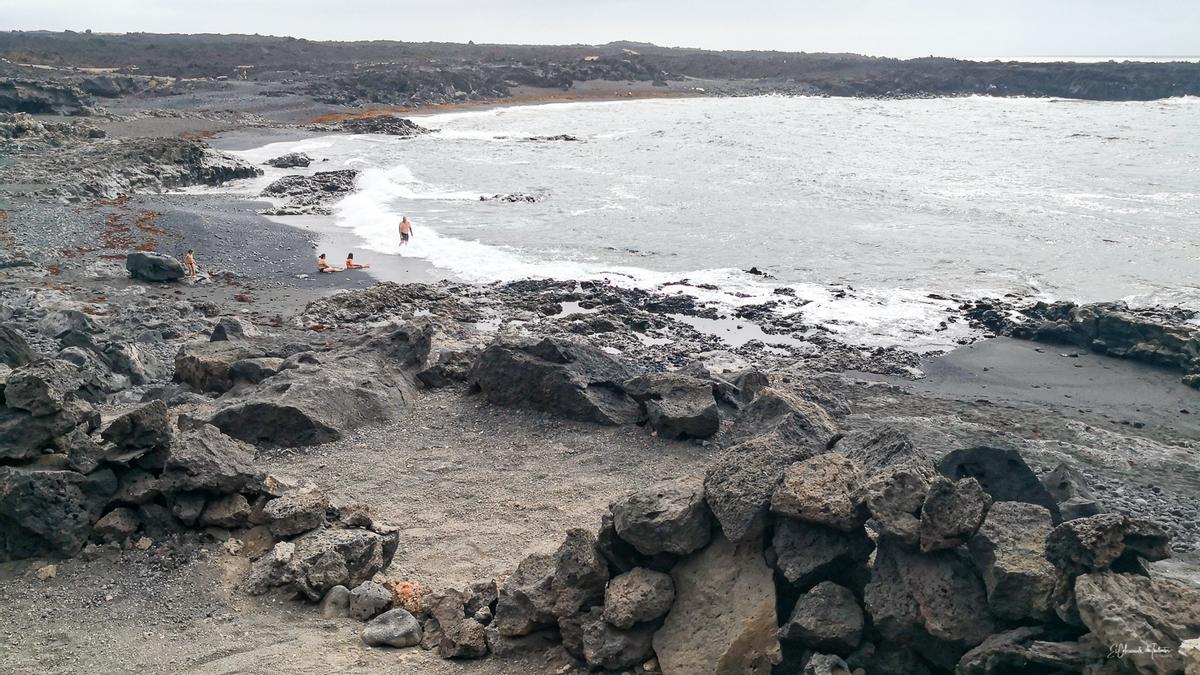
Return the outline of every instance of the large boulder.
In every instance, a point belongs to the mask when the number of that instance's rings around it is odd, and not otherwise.
[[[1046,558],[1059,569],[1069,575],[1118,567],[1136,568],[1138,558],[1154,562],[1170,557],[1169,533],[1163,526],[1147,520],[1111,513],[1067,521],[1055,528],[1046,539]]]
[[[660,484],[628,495],[614,502],[610,507],[617,536],[632,545],[643,555],[666,553],[685,555],[703,547],[709,542],[712,532],[711,518],[704,499],[702,482],[698,479],[689,478]]]
[[[602,601],[609,576],[608,565],[597,545],[596,536],[590,532],[576,527],[567,532],[565,539],[555,554],[555,565],[550,587],[552,597],[551,612],[557,619],[573,615],[588,606]]]
[[[714,394],[712,382],[678,373],[655,373],[635,378],[624,384],[626,392],[645,407],[648,424],[655,430],[660,437],[669,439],[708,438],[720,430],[720,414]]]
[[[368,622],[361,634],[361,638],[366,645],[374,647],[384,646],[398,648],[410,647],[421,643],[422,633],[420,624],[412,614],[402,608],[396,608],[383,613]]]
[[[1048,508],[1056,524],[1061,519],[1057,504],[1017,450],[1009,448],[974,447],[951,451],[937,463],[937,470],[953,481],[974,477],[994,501],[1017,501],[1035,504]]]
[[[173,436],[168,417],[168,411],[164,402],[155,400],[118,417],[102,431],[101,437],[123,451],[145,451],[168,446]]]
[[[998,502],[992,505],[982,526],[967,544],[971,557],[984,582],[991,611],[999,618],[1016,621],[1029,619],[1048,621],[1054,617],[1053,595],[1056,578],[1055,569],[1045,557],[1046,539],[1051,530],[1051,516],[1044,507],[1020,502]]]
[[[39,416],[14,408],[0,408],[0,458],[22,460],[34,458],[49,450],[61,450],[60,445],[71,439],[74,432],[79,431],[90,432],[98,422],[99,416],[90,405],[83,401],[70,401],[59,413]]]
[[[604,352],[588,345],[548,337],[534,344],[514,343],[495,343],[483,351],[471,372],[470,380],[494,405],[525,405],[553,412],[577,420],[615,425],[635,423],[641,416],[640,405],[623,390],[622,384],[633,376],[626,365]]]
[[[739,442],[769,433],[776,433],[789,442],[796,445],[806,445],[814,441],[821,446],[828,447],[837,439],[839,434],[837,426],[830,414],[821,406],[793,394],[767,386],[741,411],[730,433],[732,439]]]
[[[670,575],[640,567],[615,577],[609,582],[604,594],[603,616],[605,621],[617,628],[624,629],[632,628],[635,624],[655,620],[667,613],[674,600],[674,585]]]
[[[1059,640],[1066,637],[1058,630],[1044,626],[1024,626],[993,635],[963,656],[956,668],[957,675],[994,675],[1002,673],[1045,672],[1059,673],[1082,672],[1107,673],[1104,665],[1112,648],[1103,644],[1091,633],[1076,640]]]
[[[153,282],[165,282],[179,280],[185,276],[185,271],[182,264],[173,257],[163,254],[148,252],[136,251],[128,254],[126,261],[126,268],[132,278]]]
[[[825,450],[815,440],[796,445],[776,433],[748,440],[729,448],[709,466],[704,479],[705,498],[726,537],[735,542],[760,536],[764,528],[771,497],[783,478],[784,469],[792,464],[809,458]]]
[[[953,551],[938,551],[926,554],[913,552],[893,541],[885,539],[879,543],[871,571],[871,577],[864,590],[865,606],[874,626],[886,640],[910,644],[925,658],[939,667],[951,670],[966,651],[979,644],[995,631],[996,624],[988,605],[984,585],[969,565]]]
[[[866,512],[857,498],[863,479],[861,468],[852,460],[837,453],[826,453],[798,462],[785,469],[782,481],[771,497],[771,511],[786,516],[847,531],[851,531],[861,527],[866,518]]]
[[[18,368],[34,361],[37,357],[37,353],[31,349],[22,334],[7,325],[0,324],[0,364],[6,365],[12,368]]]
[[[353,589],[390,565],[398,544],[398,533],[380,534],[370,530],[354,528],[331,528],[327,527],[305,534],[291,542],[279,542],[273,550],[256,561],[247,580],[247,590],[254,594],[261,594],[274,587],[284,586],[303,594],[313,602],[318,602],[332,588],[340,585]]]
[[[879,469],[865,480],[857,496],[857,500],[864,504],[881,532],[897,539],[910,546],[918,546],[920,539],[922,510],[932,482],[937,475],[932,465],[923,460],[912,460],[883,469]]]
[[[413,389],[407,381],[365,361],[347,357],[353,364],[340,358],[314,366],[286,369],[258,385],[229,399],[208,421],[230,436],[252,443],[288,447],[319,444],[339,439],[343,432],[370,423],[375,424],[392,419],[401,410],[412,404]]]
[[[88,540],[93,525],[99,518],[105,505],[117,489],[117,481],[112,471],[105,469],[85,476],[71,471],[47,471],[14,467],[0,466],[0,562],[50,554],[71,556],[77,553]]]
[[[235,382],[231,369],[235,363],[243,360],[263,357],[267,355],[262,347],[242,341],[192,342],[180,348],[174,359],[174,379],[179,382],[186,383],[198,391],[205,392],[224,393],[233,388]]]
[[[922,508],[919,533],[921,550],[926,552],[954,548],[966,542],[977,530],[983,522],[992,500],[975,479],[969,478],[953,482],[939,475],[932,482]]]
[[[1063,520],[1071,520],[1101,513],[1104,509],[1091,490],[1082,474],[1065,463],[1061,463],[1041,479],[1042,484],[1058,504]]]
[[[40,359],[29,364],[15,369],[7,376],[3,392],[7,406],[26,411],[35,416],[53,415],[63,410],[67,403],[74,398],[84,381],[77,367],[69,362],[57,359]]]
[[[180,434],[172,444],[159,483],[160,488],[165,492],[204,490],[223,494],[255,492],[260,489],[265,475],[253,462],[252,449],[210,425],[203,425],[198,428]]]
[[[664,674],[685,673],[697,675],[723,675],[727,673],[767,675],[781,659],[777,636],[776,597],[772,572],[763,560],[761,543],[757,541],[735,544],[718,535],[707,548],[683,561],[672,570],[676,599],[662,626],[653,636],[653,646]]]
[[[498,598],[492,626],[503,636],[516,637],[528,635],[538,628],[554,624],[557,618],[553,613],[553,596],[551,588],[554,580],[556,563],[555,556],[543,554],[533,554],[522,560],[512,574],[498,586]]]
[[[654,629],[653,625],[644,625],[627,628],[620,628],[612,625],[603,618],[603,611],[599,608],[593,608],[581,619],[581,632],[582,652],[587,663],[594,668],[602,668],[608,670],[627,670],[643,663],[652,656]]]
[[[790,583],[803,590],[821,581],[836,577],[840,578],[847,572],[853,570],[867,561],[873,546],[863,530],[848,532],[787,518],[777,519],[769,554],[769,558],[781,576]]]
[[[822,652],[846,655],[858,647],[861,640],[864,622],[862,609],[854,595],[849,589],[830,582],[823,582],[800,597],[795,606],[789,620],[779,630],[780,639],[798,641],[808,648]]]
[[[1200,591],[1169,580],[1106,571],[1084,574],[1075,580],[1075,596],[1081,620],[1104,644],[1115,646],[1115,655],[1126,668],[1138,673],[1163,674],[1184,672],[1184,658],[1179,652],[1181,642],[1200,637]]]

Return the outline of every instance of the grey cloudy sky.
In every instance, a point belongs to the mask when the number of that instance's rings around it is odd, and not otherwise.
[[[1194,55],[1200,51],[1200,0],[926,0],[907,2],[899,0],[605,0],[430,0],[414,1],[358,0],[162,0],[153,2],[129,0],[0,0],[0,28],[112,31],[255,33],[325,39],[394,39],[410,41],[537,43],[601,43],[621,39],[717,49],[774,49],[794,51],[843,51],[902,57],[933,54],[955,56],[1111,55],[1119,56]]]

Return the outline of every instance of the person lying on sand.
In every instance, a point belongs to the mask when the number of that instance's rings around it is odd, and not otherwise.
[[[411,224],[407,217],[408,216],[403,216],[399,225],[400,245],[402,246],[407,244],[413,233],[413,229]]]
[[[345,267],[347,270],[354,269],[368,269],[370,266],[370,264],[359,264],[354,261],[354,255],[352,252],[347,254],[347,257]]]
[[[318,268],[321,273],[332,273],[344,271],[343,268],[331,266],[326,259],[326,254],[323,253],[319,255],[318,262]]]
[[[186,269],[186,276],[196,276],[197,272],[197,268],[194,256],[194,249],[188,249],[184,259],[184,265]]]

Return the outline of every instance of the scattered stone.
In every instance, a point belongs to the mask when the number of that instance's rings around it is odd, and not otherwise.
[[[991,611],[999,618],[1016,621],[1027,619],[1048,621],[1054,618],[1053,601],[1055,570],[1045,556],[1046,539],[1051,530],[1051,515],[1044,507],[1020,502],[998,502],[992,505],[982,526],[968,544],[971,557],[984,582]]]
[[[686,673],[698,675],[722,675],[726,673],[765,675],[781,660],[777,631],[775,588],[771,571],[763,560],[761,543],[754,541],[734,545],[719,534],[708,547],[683,561],[672,570],[676,599],[661,628],[653,635],[653,647],[664,673]]]
[[[126,268],[132,278],[152,282],[162,282],[177,281],[185,276],[185,271],[181,263],[173,257],[164,254],[136,251],[128,254],[126,261]]]
[[[639,623],[652,621],[666,614],[674,600],[674,585],[670,575],[639,567],[614,578],[609,582],[604,594],[603,616],[605,621],[618,629],[628,629]]]
[[[855,498],[860,489],[863,476],[860,467],[852,460],[835,452],[809,458],[791,465],[785,470],[782,482],[772,495],[770,511],[808,522],[825,525],[846,531],[852,531],[860,527],[866,519],[865,510]]]
[[[370,581],[365,581],[351,590],[349,600],[349,612],[351,617],[362,621],[366,621],[375,617],[389,609],[392,603],[392,592],[383,585]]]
[[[939,475],[932,481],[922,509],[920,523],[920,545],[923,552],[954,548],[966,542],[978,529],[983,522],[992,500],[973,477],[953,482]]]
[[[345,586],[337,585],[328,590],[320,601],[319,612],[321,617],[326,619],[346,617],[350,616],[350,591]]]
[[[665,552],[684,556],[703,547],[710,541],[712,528],[709,513],[703,497],[703,485],[699,479],[682,479],[677,481],[665,483],[631,494],[613,503],[610,507],[617,536],[633,545],[642,555],[653,555]]]
[[[407,611],[403,609],[392,609],[372,618],[362,632],[361,637],[365,644],[372,647],[385,646],[400,648],[404,648],[418,645],[422,638],[422,630],[418,621]]]
[[[1055,528],[1046,539],[1046,558],[1060,570],[1069,575],[1115,568],[1134,568],[1139,558],[1155,562],[1170,557],[1169,534],[1161,525],[1142,519],[1132,518],[1119,514],[1100,514],[1093,516],[1067,521]]]
[[[859,646],[862,636],[863,626],[863,613],[850,589],[830,582],[822,582],[800,597],[795,606],[789,621],[780,628],[779,635],[781,639],[797,641],[814,650],[842,655],[847,655]]]

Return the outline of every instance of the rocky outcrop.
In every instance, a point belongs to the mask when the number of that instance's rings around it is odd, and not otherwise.
[[[1162,525],[1142,519],[1132,518],[1119,514],[1099,514],[1090,517],[1066,521],[1051,531],[1046,540],[1046,556],[1057,568],[1070,575],[1106,570],[1115,567],[1126,569],[1136,568],[1138,558],[1155,562],[1170,557],[1169,533]]]
[[[661,437],[669,439],[709,438],[720,429],[720,414],[713,391],[713,384],[709,381],[674,373],[658,373],[638,377],[624,384],[625,391],[645,407],[648,424]]]
[[[0,112],[15,112],[35,114],[88,115],[94,112],[89,99],[84,92],[73,86],[38,80],[3,78],[0,82]]]
[[[784,391],[768,387],[760,390],[757,396],[743,409],[731,431],[731,438],[735,441],[749,440],[756,437],[776,434],[786,443],[794,445],[808,445],[814,441],[824,447],[829,447],[838,436],[839,431],[831,415],[821,406]]]
[[[336,131],[359,134],[381,134],[409,138],[433,132],[423,127],[410,120],[391,115],[373,115],[364,117],[355,118],[329,123],[322,123],[311,125],[312,129],[320,131]]]
[[[1054,618],[1052,597],[1056,580],[1055,569],[1046,558],[1046,539],[1052,529],[1049,511],[1037,505],[1018,502],[998,502],[992,505],[982,526],[968,544],[972,559],[984,582],[991,611],[999,618],[1016,621],[1029,619],[1048,621]]]
[[[267,160],[264,164],[278,168],[306,168],[314,159],[307,154],[300,152],[294,152]]]
[[[995,501],[1016,501],[1037,504],[1049,510],[1055,523],[1061,520],[1057,504],[1024,460],[1019,451],[1010,448],[980,447],[958,449],[945,455],[937,464],[938,471],[955,482],[967,478],[974,478],[988,495]]]
[[[35,360],[38,356],[29,346],[25,338],[18,332],[9,326],[0,324],[0,363],[11,368],[18,368]]]
[[[308,213],[319,214],[331,213],[329,205],[352,191],[358,172],[352,169],[344,169],[335,171],[319,172],[307,176],[297,175],[289,175],[275,181],[263,189],[262,196],[271,198],[281,202],[279,206],[262,212],[267,215],[292,215]]]
[[[173,257],[163,254],[139,251],[128,254],[126,260],[126,268],[132,278],[153,282],[177,281],[185,276],[185,271],[181,263]]]
[[[637,402],[626,393],[622,385],[633,376],[628,367],[602,351],[589,345],[552,338],[546,338],[536,343],[495,343],[483,351],[471,372],[470,381],[495,405],[525,405],[554,412],[577,420],[616,425],[634,423],[641,417],[641,409]]]
[[[698,675],[719,675],[725,673],[768,674],[781,658],[777,636],[776,597],[771,571],[763,561],[760,542],[755,541],[734,544],[718,535],[709,547],[678,565],[671,574],[676,590],[676,600],[662,627],[654,634],[653,647],[664,673],[692,673]]]

